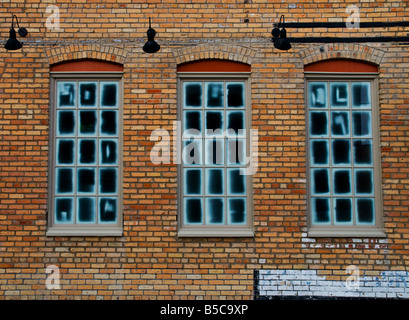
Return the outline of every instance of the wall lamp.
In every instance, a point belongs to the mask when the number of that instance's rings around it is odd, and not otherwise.
[[[284,27],[285,22],[284,19],[284,15],[281,15],[278,26],[282,23],[282,28],[280,31],[279,27],[275,27],[272,31],[272,37],[273,35],[272,42],[274,43],[274,47],[280,50],[282,50],[286,51],[290,49],[291,49],[291,45],[288,39],[286,34],[286,30]],[[283,19],[283,22],[281,23],[281,19]]]
[[[4,47],[5,47],[6,50],[17,50],[21,48],[22,48],[22,43],[19,42],[16,38],[16,32],[14,29],[14,18],[16,18],[18,28],[18,32],[21,37],[26,37],[28,33],[27,29],[23,27],[19,27],[19,25],[18,21],[17,16],[13,14],[12,19],[12,25],[10,31],[10,36],[6,43]]]
[[[149,16],[149,28],[147,32],[148,41],[147,41],[143,47],[143,51],[147,53],[155,53],[160,50],[160,46],[154,39],[156,32],[151,26],[151,20]]]

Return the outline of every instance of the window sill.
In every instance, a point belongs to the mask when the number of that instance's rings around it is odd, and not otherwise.
[[[46,233],[46,236],[123,236],[123,229],[117,226],[115,227],[99,226],[95,228],[74,227],[70,226],[70,227],[49,227]]]
[[[311,228],[308,232],[308,237],[333,237],[331,238],[339,237],[337,238],[343,237],[366,238],[371,238],[369,237],[378,238],[385,238],[386,236],[385,232],[380,229],[365,229],[361,228],[352,230],[347,228],[342,229],[318,228]]]
[[[254,237],[254,232],[251,228],[247,227],[237,228],[233,227],[229,228],[220,228],[208,229],[201,227],[202,228],[194,227],[184,228],[178,230],[178,237]]]

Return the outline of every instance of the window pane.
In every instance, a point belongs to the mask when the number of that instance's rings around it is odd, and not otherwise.
[[[334,205],[335,223],[338,224],[352,224],[352,200],[348,198],[338,198],[334,199]]]
[[[202,169],[185,169],[184,172],[185,181],[184,182],[185,189],[184,191],[186,195],[198,195],[202,194],[202,186],[203,182],[202,177]]]
[[[349,134],[349,113],[347,112],[331,112],[331,132],[333,136],[348,136]]]
[[[81,223],[95,223],[96,221],[95,202],[95,198],[78,198],[78,222]]]
[[[77,188],[78,192],[81,193],[95,193],[96,189],[95,186],[96,184],[95,169],[91,168],[80,168],[82,169],[78,169]]]
[[[328,136],[328,117],[327,112],[310,112],[310,134],[313,136]]]
[[[240,139],[230,138],[227,140],[228,146],[228,164],[238,165],[242,165],[246,164],[246,144],[244,139]]]
[[[347,169],[341,169],[337,170],[333,170],[333,179],[334,189],[333,191],[335,195],[342,195],[351,194],[352,190],[350,189],[352,189],[351,184],[352,186],[351,175],[351,170]]]
[[[313,169],[312,172],[312,186],[313,194],[327,194],[330,192],[329,171],[328,169]]]
[[[117,179],[117,169],[115,168],[105,168],[99,170],[99,187],[100,193],[117,193],[118,186],[116,185],[118,184]]]
[[[329,163],[329,154],[328,141],[326,140],[314,140],[312,141],[311,142],[311,163],[314,165],[328,165]]]
[[[312,108],[327,108],[327,83],[325,82],[310,82],[309,85],[309,107]]]
[[[354,140],[353,144],[354,148],[354,164],[357,165],[372,165],[372,141],[370,140]]]
[[[73,193],[74,191],[74,172],[72,168],[58,168],[56,171],[56,193],[58,194],[69,193]]]
[[[210,195],[220,195],[224,193],[224,170],[222,169],[207,169],[205,170],[206,174],[206,193]]]
[[[76,83],[74,82],[67,82],[59,81],[57,85],[57,107],[76,107]]]
[[[348,140],[344,140],[336,139],[338,140],[333,140],[332,145],[332,160],[334,165],[350,165],[351,163],[350,148],[350,141]]]
[[[224,140],[218,139],[206,139],[206,150],[205,148],[206,156],[206,164],[215,165],[220,165],[224,164]]]
[[[82,135],[94,135],[96,134],[97,124],[97,118],[96,111],[80,111],[79,114],[80,121],[79,122],[79,134]]]
[[[352,116],[353,134],[354,136],[367,137],[371,137],[372,135],[371,123],[372,123],[371,117],[371,113],[366,111],[358,111],[356,112],[352,112]]]
[[[198,165],[202,164],[203,153],[202,152],[202,140],[200,139],[192,139],[188,141],[184,141],[184,145],[182,153],[182,156],[183,164],[188,165]]]
[[[355,192],[358,194],[373,194],[374,190],[373,175],[373,170],[371,169],[367,169],[363,170],[359,169],[360,170],[355,170]]]
[[[68,164],[74,164],[75,144],[75,140],[66,140],[58,139],[57,142],[57,150],[56,161],[57,165]]]
[[[224,94],[223,87],[223,82],[210,82],[206,83],[206,106],[209,107],[214,107],[223,108],[223,103],[224,97],[223,92]]]
[[[55,219],[56,223],[74,223],[74,216],[73,212],[74,212],[73,198],[61,198],[57,197],[56,199],[55,197]]]
[[[207,198],[206,201],[206,224],[224,224],[224,198]]]
[[[228,198],[228,223],[231,224],[245,224],[246,222],[246,200],[243,198]]]
[[[233,111],[231,112],[227,112],[227,132],[229,136],[232,135],[238,135],[242,136],[245,135],[244,128],[245,130],[245,112],[243,111]]]
[[[355,82],[351,84],[352,98],[352,107],[355,108],[370,108],[371,106],[370,86],[370,82]]]
[[[73,111],[57,111],[57,136],[74,135],[75,135],[75,112]]]
[[[199,135],[202,131],[202,112],[198,111],[185,111],[184,114],[184,130],[189,130],[188,134],[192,135],[190,136],[195,136]]]
[[[356,201],[357,223],[357,224],[364,225],[362,224],[370,225],[374,225],[375,223],[375,212],[374,199],[370,198],[357,198]]]
[[[117,153],[118,147],[118,140],[100,140],[100,164],[107,165],[114,165],[118,164],[118,151]]]
[[[184,107],[201,107],[202,105],[202,85],[200,82],[194,83],[189,82],[184,84],[184,96],[185,94],[184,103]]]
[[[118,133],[118,128],[117,124],[118,122],[117,111],[102,111],[101,114],[101,120],[100,118],[101,126],[101,134],[104,135],[117,135]]]
[[[96,163],[96,140],[84,139],[80,139],[79,142],[79,151],[78,149],[79,155],[79,164],[87,164],[87,165]]]
[[[100,103],[101,107],[109,107],[114,108],[118,107],[118,82],[103,82],[105,83],[101,83],[100,92],[101,90],[100,97]]]
[[[226,87],[227,93],[227,107],[242,108],[243,108],[245,103],[244,92],[245,92],[244,87],[244,83],[227,83]]]
[[[330,95],[331,107],[339,107],[348,108],[349,106],[349,100],[348,83],[346,82],[334,82],[330,83]]]
[[[99,221],[102,223],[113,223],[117,222],[117,214],[118,210],[117,199],[115,198],[100,198],[99,201]]]
[[[96,107],[97,105],[97,82],[80,82],[79,85],[79,103],[80,107]]]
[[[329,198],[313,198],[312,201],[312,223],[315,224],[329,224],[331,221],[331,214],[329,202]]]
[[[227,176],[228,195],[234,195],[245,194],[246,192],[246,175],[244,175],[244,169],[235,168],[233,169],[228,169]]]
[[[184,208],[185,214],[184,218],[185,224],[201,224],[203,220],[202,207],[202,199],[200,198],[185,198],[184,203]]]
[[[223,112],[221,111],[206,111],[206,135],[212,136],[216,135],[218,136],[222,136],[223,134],[224,125],[223,116]]]

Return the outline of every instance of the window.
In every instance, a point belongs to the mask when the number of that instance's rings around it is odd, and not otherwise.
[[[251,208],[251,176],[246,173],[246,169],[249,165],[247,154],[248,149],[249,119],[248,74],[234,74],[219,76],[215,74],[191,75],[179,74],[180,78],[180,109],[179,116],[182,126],[182,164],[179,169],[180,192],[179,203],[179,219],[180,223],[179,236],[253,236],[252,228]]]
[[[373,75],[347,75],[325,76],[314,74],[307,74],[306,91],[308,146],[308,157],[309,169],[308,173],[309,199],[308,207],[309,215],[309,236],[383,236],[382,227],[382,211],[380,191],[381,185],[380,181],[378,153],[378,139],[376,87],[377,82]]]
[[[50,153],[51,158],[49,208],[49,227],[47,235],[122,235],[121,198],[121,133],[122,87],[120,78],[114,74],[86,74],[70,75],[57,73],[53,74],[52,133]]]

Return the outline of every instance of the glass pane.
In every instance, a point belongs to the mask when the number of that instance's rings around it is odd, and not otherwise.
[[[117,193],[118,178],[117,173],[117,169],[115,168],[101,168],[99,171],[99,187],[100,193]]]
[[[75,148],[75,141],[73,140],[66,140],[58,139],[57,142],[57,150],[56,161],[57,165],[64,164],[74,164],[75,158],[74,160]]]
[[[244,83],[238,82],[234,82],[236,83],[227,83],[226,87],[227,93],[227,107],[242,108],[245,106],[245,96]]]
[[[328,136],[328,119],[327,112],[310,112],[310,134],[313,136]]]
[[[352,199],[346,198],[335,198],[334,201],[335,224],[352,224]]]
[[[224,93],[223,88],[223,82],[209,82],[211,83],[206,83],[206,106],[209,107],[214,107],[223,108]]]
[[[206,139],[206,164],[215,165],[220,165],[224,164],[224,140],[218,139]]]
[[[334,82],[330,83],[330,95],[331,107],[339,107],[348,108],[349,106],[349,100],[348,83],[346,82]]]
[[[353,134],[354,136],[367,137],[371,137],[372,135],[372,126],[371,113],[366,111],[358,111],[352,113],[352,118]]]
[[[79,155],[79,164],[95,164],[96,162],[96,140],[89,140],[87,140],[83,139],[79,140],[79,151],[78,149]]]
[[[356,201],[357,223],[358,224],[374,225],[375,223],[375,212],[374,199],[372,198],[357,198]]]
[[[349,113],[347,112],[331,112],[331,132],[333,136],[348,136],[350,131],[349,128]]]
[[[118,121],[117,112],[115,111],[102,111],[101,114],[101,134],[106,135],[117,135],[118,131]]]
[[[76,83],[74,82],[65,82],[59,81],[57,85],[57,107],[76,107]]]
[[[368,140],[354,140],[353,144],[354,146],[354,164],[357,165],[372,165],[372,141]]]
[[[219,195],[224,193],[224,170],[222,169],[207,169],[205,170],[206,176],[206,194],[213,195]]]
[[[74,173],[72,168],[57,168],[56,173],[56,192],[57,194],[66,193],[73,193],[74,191]]]
[[[312,223],[315,224],[330,224],[331,222],[331,214],[329,202],[329,198],[312,198],[312,208],[311,206],[312,214]]]
[[[97,105],[97,82],[80,82],[79,85],[79,103],[80,107],[96,107]]]
[[[333,190],[334,194],[338,195],[342,195],[351,194],[352,190],[351,170],[347,169],[336,169],[338,170],[333,170]]]
[[[185,111],[184,114],[184,130],[189,130],[188,134],[192,136],[197,136],[198,134],[199,136],[202,131],[202,112],[198,111]]]
[[[312,165],[328,165],[329,163],[329,154],[328,141],[326,140],[312,140],[311,143],[311,161]]]
[[[79,114],[79,134],[82,135],[94,135],[96,134],[97,122],[97,118],[96,111],[80,111]]]
[[[56,223],[74,223],[74,216],[73,212],[74,212],[73,198],[56,198],[55,201],[55,214],[54,218]]]
[[[206,125],[206,135],[213,136],[218,135],[216,136],[221,136],[224,134],[223,129],[224,129],[223,116],[223,112],[221,111],[206,111],[206,117],[205,121]]]
[[[95,198],[78,198],[78,222],[81,223],[95,223],[96,221],[96,213],[95,202]]]
[[[228,169],[227,176],[228,195],[232,195],[245,194],[246,190],[246,177],[245,173],[243,169],[235,168],[233,169]]]
[[[313,169],[312,172],[312,186],[313,194],[328,194],[330,190],[329,172],[328,169]]]
[[[118,156],[117,152],[118,148],[118,140],[101,140],[100,143],[100,163],[104,165],[113,165],[118,164]]]
[[[99,201],[99,219],[100,223],[113,223],[117,222],[117,211],[118,213],[117,199],[115,198],[100,198]]]
[[[355,108],[370,108],[371,106],[370,84],[370,82],[355,82],[351,84],[352,100],[352,107]]]
[[[224,224],[224,198],[207,198],[206,201],[206,224],[210,225],[213,224]]]
[[[237,135],[244,136],[245,134],[245,130],[244,132],[245,126],[245,112],[243,111],[230,111],[232,112],[227,112],[227,132],[229,136],[232,135]]]
[[[184,107],[201,107],[202,105],[202,84],[199,82],[185,82],[184,85],[184,93],[185,97],[184,102]]]
[[[327,83],[325,82],[310,82],[309,85],[309,107],[312,108],[327,108]]]
[[[95,169],[91,168],[80,168],[82,169],[78,169],[77,174],[78,175],[77,182],[77,189],[79,193],[95,193],[96,188],[95,187],[96,184]]]
[[[230,138],[227,140],[228,146],[228,164],[241,165],[239,164],[243,165],[246,164],[246,155],[247,157],[246,151],[246,147],[245,140],[241,139],[238,139]]]
[[[348,140],[342,140],[338,139],[340,140],[333,140],[332,145],[332,161],[334,165],[350,165],[351,163],[350,148],[350,141]]]
[[[184,220],[185,224],[200,224],[203,222],[202,205],[202,199],[200,198],[185,198],[184,201]]]
[[[109,107],[113,108],[118,107],[118,83],[116,82],[103,82],[105,83],[101,83],[100,91],[100,101],[101,107]]]
[[[228,223],[231,224],[245,224],[246,222],[246,200],[243,198],[228,198]]]
[[[358,194],[373,194],[374,190],[373,174],[373,170],[371,169],[358,169],[360,170],[355,170],[355,192]]]
[[[73,111],[58,111],[57,114],[57,136],[70,135],[75,135],[75,112]]]
[[[184,172],[185,181],[184,182],[184,191],[186,195],[198,195],[202,194],[202,183],[203,185],[202,176],[202,169],[185,169]]]
[[[202,140],[200,139],[192,139],[189,141],[184,141],[184,147],[182,151],[182,156],[183,164],[186,165],[198,165],[202,164]]]

